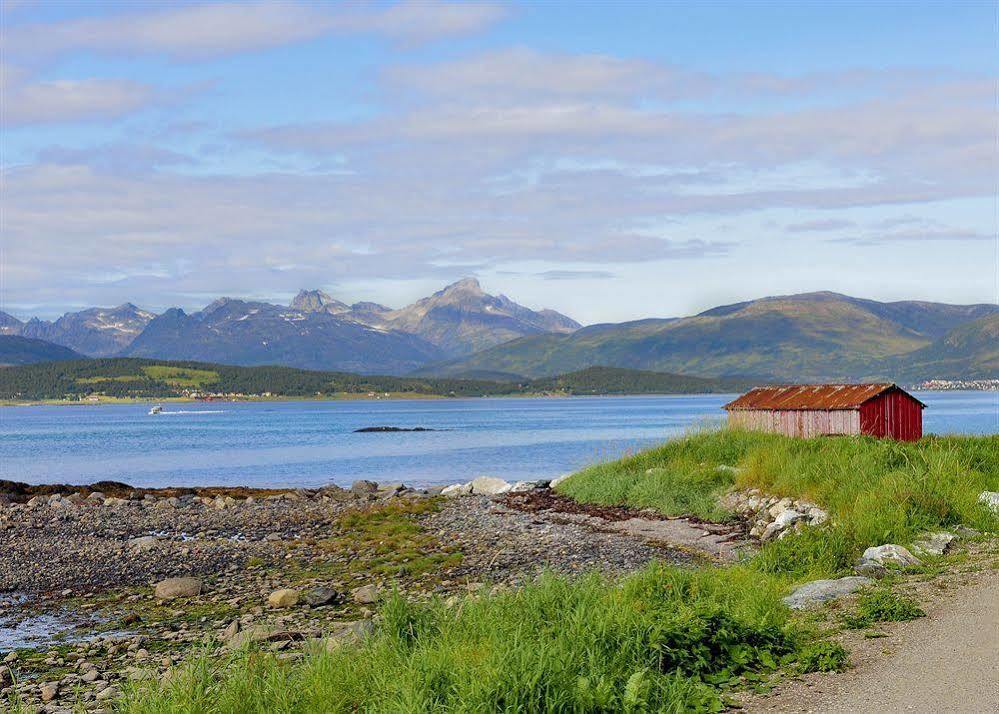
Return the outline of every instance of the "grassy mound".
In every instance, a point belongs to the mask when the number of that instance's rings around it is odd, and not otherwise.
[[[651,507],[669,515],[693,515],[708,519],[722,518],[717,499],[730,487],[757,488],[774,495],[808,499],[830,511],[832,526],[813,530],[766,545],[753,564],[762,571],[799,577],[830,577],[848,568],[865,547],[889,542],[908,544],[922,531],[945,528],[961,523],[983,529],[995,528],[995,518],[976,501],[981,490],[999,490],[999,437],[929,437],[913,444],[868,438],[830,437],[802,439],[733,430],[697,433],[619,461],[598,465],[578,473],[558,486],[561,493],[583,502]]]

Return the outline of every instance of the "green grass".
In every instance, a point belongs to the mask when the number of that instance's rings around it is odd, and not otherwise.
[[[906,621],[922,617],[926,614],[915,600],[907,596],[896,594],[887,586],[879,586],[871,591],[863,594],[859,597],[855,613],[847,615],[844,619],[845,626],[852,629],[863,629],[882,622],[895,622]]]
[[[698,432],[635,456],[586,469],[559,485],[560,492],[582,502],[654,508],[668,515],[692,515],[713,520],[719,517],[718,499],[729,487],[758,488],[773,495],[807,499],[830,511],[832,524],[766,544],[753,563],[760,571],[799,578],[833,576],[848,569],[865,547],[886,543],[910,544],[923,531],[945,529],[961,523],[983,530],[996,529],[996,518],[976,500],[981,491],[999,489],[999,436],[973,437],[930,437],[913,444],[867,438],[825,437],[808,440],[733,430]],[[739,473],[716,469],[720,465],[740,467]]]
[[[807,639],[789,620],[777,587],[746,568],[692,570],[655,564],[615,584],[595,574],[573,579],[547,576],[521,589],[483,597],[470,597],[454,608],[438,600],[420,604],[393,597],[382,608],[383,623],[375,636],[359,646],[312,654],[302,663],[285,667],[263,652],[241,652],[225,662],[202,656],[166,684],[136,691],[122,709],[126,712],[377,712],[720,711],[725,687],[761,679],[811,646]],[[815,668],[831,666],[816,654],[809,660]]]
[[[151,379],[163,382],[175,387],[186,388],[198,388],[218,382],[219,378],[218,372],[203,369],[185,368],[162,365],[142,366],[142,372]]]

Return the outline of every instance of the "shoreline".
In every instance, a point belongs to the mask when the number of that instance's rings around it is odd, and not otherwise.
[[[227,404],[250,403],[312,402],[370,401],[416,401],[506,399],[551,399],[625,397],[667,397],[726,396],[738,394],[738,392],[645,392],[582,394],[560,393],[525,393],[469,395],[455,396],[440,394],[424,394],[404,392],[381,394],[374,396],[358,393],[342,392],[321,396],[288,396],[250,397],[235,399],[206,400],[175,396],[159,398],[119,397],[102,397],[94,401],[74,399],[12,400],[0,400],[0,407],[63,406],[99,406],[157,404]],[[995,394],[999,397],[999,391],[991,389],[925,389],[911,391],[915,394],[923,393],[942,394],[966,393],[975,394]]]

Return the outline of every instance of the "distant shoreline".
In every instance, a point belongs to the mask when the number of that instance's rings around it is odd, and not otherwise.
[[[464,395],[423,394],[413,393],[392,393],[375,396],[355,393],[342,393],[320,396],[285,396],[251,397],[231,399],[204,400],[185,397],[165,397],[161,398],[141,397],[103,397],[94,401],[70,399],[29,400],[0,400],[0,407],[59,406],[100,406],[154,404],[199,404],[212,405],[248,403],[375,401],[416,401],[506,399],[550,399],[616,397],[642,397],[661,396],[665,397],[718,396],[737,394],[739,392],[643,392],[623,393],[616,392],[592,394],[551,393],[523,393]],[[999,394],[998,390],[984,389],[912,389],[913,393],[952,393]]]

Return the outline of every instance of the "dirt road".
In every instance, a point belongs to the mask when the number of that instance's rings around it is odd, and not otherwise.
[[[972,582],[940,597],[926,607],[928,617],[887,628],[890,638],[862,641],[850,646],[855,668],[843,674],[811,676],[751,705],[748,710],[755,712],[814,712],[843,714],[867,712],[974,713],[999,712],[999,571],[989,570],[978,574]]]

